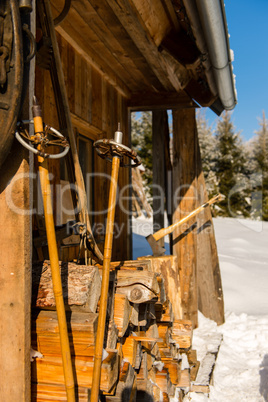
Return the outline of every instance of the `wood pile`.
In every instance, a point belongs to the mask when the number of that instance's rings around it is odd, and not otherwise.
[[[166,257],[152,258],[111,264],[109,295],[107,310],[107,327],[104,346],[100,389],[104,399],[109,402],[153,400],[157,401],[182,400],[184,393],[188,391],[197,374],[198,365],[195,352],[191,348],[193,330],[191,321],[180,319],[173,311],[180,311],[179,307],[173,305],[167,295],[170,291],[162,272],[166,266],[174,264],[174,257]],[[97,334],[98,308],[102,270],[102,266],[84,266],[71,263],[61,263],[61,273],[70,343],[76,384],[76,401],[89,401],[92,376],[95,342]],[[66,401],[57,318],[52,288],[51,273],[49,261],[33,266],[33,306],[32,327],[32,347],[44,356],[36,358],[32,364],[32,401]]]

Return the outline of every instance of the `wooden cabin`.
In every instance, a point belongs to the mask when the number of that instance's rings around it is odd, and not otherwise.
[[[98,247],[103,252],[111,164],[97,155],[92,144],[98,139],[113,138],[120,122],[124,145],[131,147],[130,119],[132,111],[152,111],[153,127],[153,182],[162,188],[170,220],[176,222],[207,200],[196,126],[195,110],[202,107],[209,107],[217,114],[234,108],[236,100],[226,19],[223,0],[72,0],[40,0],[25,2],[32,5],[32,11],[27,14],[20,10],[22,22],[27,23],[36,41],[36,54],[24,69],[23,79],[26,83],[21,111],[18,120],[32,119],[32,99],[35,94],[40,104],[44,122],[60,131],[70,140],[70,129],[74,139],[72,151],[76,148],[85,184],[89,217]],[[208,207],[181,230],[173,232],[172,256],[159,261],[152,257],[143,262],[124,263],[132,260],[131,216],[131,174],[129,168],[120,168],[118,190],[121,197],[117,202],[115,221],[121,233],[113,242],[112,262],[121,262],[131,273],[136,265],[143,272],[157,301],[152,312],[152,302],[145,307],[154,318],[163,306],[160,290],[167,293],[165,297],[173,303],[173,313],[165,306],[165,318],[159,319],[146,335],[139,333],[139,342],[130,337],[120,347],[120,353],[111,353],[105,368],[108,380],[102,391],[107,400],[116,400],[130,377],[146,391],[148,367],[152,367],[152,354],[139,353],[140,361],[125,365],[119,374],[109,371],[126,354],[129,363],[135,358],[129,352],[143,347],[152,350],[157,340],[162,339],[157,352],[162,359],[169,347],[168,336],[174,336],[173,346],[181,342],[186,342],[185,350],[189,351],[192,328],[198,326],[197,311],[221,324],[224,320],[224,307],[218,258],[211,213]],[[1,168],[0,221],[1,252],[0,287],[1,320],[0,343],[0,400],[29,402],[31,398],[31,371],[30,352],[33,317],[32,276],[37,270],[32,267],[49,260],[40,194],[36,172],[37,164],[33,154],[15,140]],[[49,159],[48,163],[51,181],[55,224],[59,229],[76,219],[70,188],[76,183],[68,164],[68,157],[61,160]],[[168,400],[175,388],[179,390],[189,386],[189,372],[183,374],[168,354],[163,371],[154,371],[154,400]],[[122,318],[121,304],[128,315],[132,314],[132,326],[143,321],[134,317],[136,303],[123,288],[124,269],[117,279],[118,290],[114,300],[119,316],[115,318],[122,338],[126,332],[126,318]],[[48,367],[44,365],[32,371],[35,393],[31,400],[66,400],[62,389],[52,382],[45,391],[41,379]],[[62,264],[76,264],[79,257],[79,234],[58,237],[58,250]],[[154,192],[154,223],[164,227],[163,210],[158,206],[163,200]],[[173,156],[171,161],[169,153],[168,109],[172,111],[173,125]],[[78,401],[87,400],[89,386],[83,378],[78,391]],[[90,310],[91,328],[95,328],[98,300],[94,300],[95,311]],[[38,399],[38,392],[54,395],[54,399]],[[83,377],[83,362],[80,358],[76,375]],[[55,316],[42,315],[54,325]],[[113,350],[117,348],[117,343],[109,339]],[[128,396],[121,400],[135,400],[132,394]],[[47,335],[42,353],[46,354]],[[74,325],[80,326],[80,315]],[[24,2],[14,1],[22,7]],[[95,255],[90,255],[93,265]]]

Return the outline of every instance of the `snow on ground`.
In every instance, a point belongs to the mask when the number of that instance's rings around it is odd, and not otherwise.
[[[209,349],[208,334],[219,333],[223,334],[223,339],[214,370],[214,385],[210,387],[209,397],[203,394],[189,393],[183,402],[202,402],[206,401],[217,402],[268,402],[268,249],[267,245],[268,233],[268,222],[263,222],[225,218],[215,218],[214,224],[220,263],[226,312],[225,317],[226,321],[223,325],[219,326],[199,313],[199,327],[194,331],[193,342],[193,348],[197,350],[198,359],[202,358]],[[143,255],[151,254],[151,249],[144,237],[153,232],[152,221],[145,218],[133,219],[133,258]],[[164,247],[169,250],[167,242]]]

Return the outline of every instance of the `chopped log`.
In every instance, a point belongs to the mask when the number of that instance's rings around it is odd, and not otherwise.
[[[196,380],[196,377],[200,366],[200,362],[197,359],[197,355],[196,350],[190,349],[187,353],[188,360],[190,367],[190,378],[191,382]]]
[[[113,396],[105,396],[106,402],[132,402],[136,401],[136,374],[133,368],[130,363],[126,362],[124,362],[120,369],[119,380],[116,389],[115,395]]]
[[[172,305],[168,299],[163,305],[160,303],[158,302],[154,304],[155,308],[156,318],[157,322],[170,322],[170,323],[174,321],[174,316],[172,308]]]
[[[147,324],[147,319],[149,315],[149,305],[150,307],[151,303],[141,303],[139,306],[138,326],[143,327],[145,327]]]
[[[177,386],[180,380],[181,366],[181,362],[176,360],[167,360],[163,359],[164,364],[164,368],[168,370],[169,371],[170,381],[171,381],[173,385]]]
[[[130,302],[137,304],[147,302],[151,300],[156,299],[160,291],[156,274],[152,272],[142,270],[130,269],[120,269],[117,273],[117,285],[116,292],[120,294],[125,294]]]
[[[145,286],[140,284],[136,284],[132,285],[123,287],[117,287],[116,291],[117,293],[126,295],[129,301],[133,303],[142,303],[150,301],[157,298],[156,294],[150,290]]]
[[[157,323],[158,330],[159,336],[162,340],[162,342],[158,344],[158,345],[160,349],[165,348],[169,348],[170,344],[170,331],[169,324],[163,323]]]
[[[131,307],[126,295],[122,294],[115,294],[114,305],[114,316],[113,316],[116,327],[117,325],[118,331],[118,336],[121,337],[124,335],[129,324],[131,313]]]
[[[98,269],[94,266],[88,266],[78,265],[74,263],[65,263],[61,262],[60,266],[64,299],[66,310],[75,310],[95,313],[100,295],[101,281]],[[33,298],[32,298],[34,306],[43,309],[56,309],[51,274],[50,261],[44,261],[43,263],[35,264],[33,267]]]
[[[118,330],[114,322],[114,321],[111,320],[109,324],[108,331],[107,335],[106,348],[112,349],[116,349],[117,348],[118,336]]]
[[[182,371],[181,369],[179,384],[178,382],[178,387],[183,388],[189,388],[191,384],[190,379],[190,370],[188,369],[183,369]]]
[[[176,343],[177,347],[181,349],[187,349],[191,347],[192,341],[193,329],[192,322],[189,320],[175,320],[173,323],[171,330],[171,334],[172,338]]]
[[[131,305],[131,309],[130,322],[132,325],[137,326],[139,325],[139,304],[134,303]]]
[[[159,286],[159,290],[158,299],[161,304],[164,304],[166,300],[165,285],[164,279],[160,273],[157,277],[158,284]]]
[[[192,382],[196,381],[197,374],[199,370],[200,366],[200,361],[196,361],[196,363],[192,364],[190,367],[190,381]]]
[[[137,352],[138,348],[138,343],[139,342],[135,341],[135,337],[128,337],[122,339],[122,346],[123,358],[127,361],[133,366],[131,367],[135,367],[136,357]]]
[[[139,391],[139,383],[145,380],[147,380],[148,376],[147,358],[147,354],[145,351],[143,354],[142,352],[142,357],[140,366],[139,370],[137,374],[137,387]]]
[[[163,393],[165,393],[169,394],[171,386],[171,383],[168,369],[163,368],[161,371],[158,371],[157,369],[155,376],[155,381],[156,383]]]
[[[161,274],[164,280],[164,284],[166,297],[170,300],[175,318],[176,319],[182,319],[181,295],[181,291],[178,267],[177,256],[162,256],[160,257],[139,257],[138,260],[147,260],[151,261],[152,272],[162,273]]]
[[[135,362],[135,366],[134,366],[136,370],[139,370],[141,365],[142,359],[142,346],[140,341],[138,341],[137,344],[137,350]]]
[[[153,385],[150,381],[146,380],[138,380],[137,378],[137,401],[145,401],[147,402],[152,401],[153,393]]]
[[[39,384],[32,383],[31,391],[32,399],[30,400],[37,402],[46,402],[50,401],[61,402],[66,402],[66,390],[65,385],[45,384]],[[81,387],[77,387],[76,392],[77,398],[78,396],[77,402],[88,402],[90,397],[90,392],[89,388]]]
[[[150,326],[149,327],[146,332],[146,334],[147,336],[153,338],[151,337],[156,338],[160,338],[158,328],[158,326],[155,320],[151,320]]]
[[[32,367],[32,381],[41,384],[59,384],[64,385],[64,377],[61,357],[53,356],[45,356],[42,358],[36,358]],[[108,357],[102,362],[100,387],[101,391],[109,392],[111,390],[118,378],[119,371],[118,366],[118,354],[116,350],[114,351],[109,351]],[[78,386],[90,388],[92,384],[93,369],[94,361],[94,357],[75,357],[73,360],[73,364],[75,368],[77,382]]]
[[[158,283],[156,274],[152,272],[136,270],[135,271],[125,270],[120,269],[117,273],[117,288],[122,287],[138,284],[145,286],[149,289],[156,294],[159,294],[160,289]]]
[[[77,356],[94,356],[94,348],[97,330],[98,313],[91,313],[67,312],[66,317],[69,335],[71,354]],[[50,355],[61,356],[61,351],[59,331],[57,316],[56,311],[51,311],[41,310],[32,322],[32,346],[44,355]]]
[[[163,394],[160,388],[155,384],[153,386],[153,396],[155,401],[162,401],[163,399]]]

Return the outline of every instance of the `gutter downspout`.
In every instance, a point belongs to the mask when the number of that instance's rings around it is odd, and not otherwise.
[[[204,64],[206,69],[209,84],[213,93],[215,92],[215,83],[223,108],[227,110],[232,110],[235,106],[237,102],[236,93],[229,46],[228,32],[226,20],[223,0],[186,0],[184,3],[187,13],[191,21],[193,32],[197,40],[197,45],[204,55],[209,54],[210,64],[207,60]]]
[[[236,96],[232,68],[229,45],[228,32],[226,24],[224,5],[222,0],[196,0],[196,3],[205,36],[211,62],[214,73],[216,83],[221,101],[225,110],[231,110],[236,106]]]

